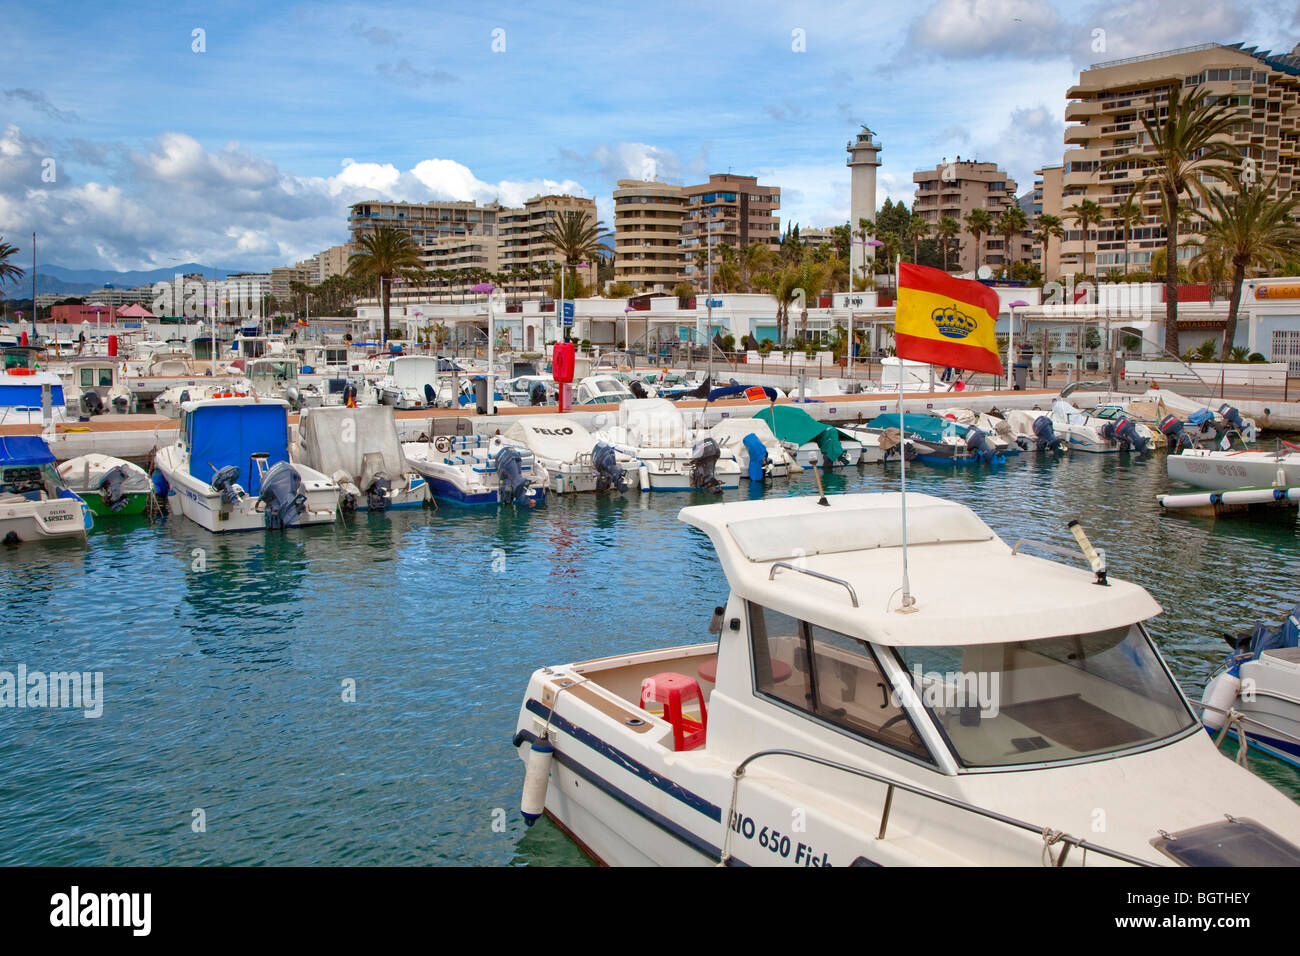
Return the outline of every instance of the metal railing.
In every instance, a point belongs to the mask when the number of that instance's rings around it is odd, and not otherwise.
[[[876,839],[883,840],[886,834],[895,790],[900,790],[1028,832],[1037,833],[1043,838],[1045,850],[1055,843],[1064,844],[1063,849],[1051,865],[1062,868],[1071,848],[1076,847],[1137,866],[1150,867],[1156,864],[1117,850],[1112,850],[1048,827],[1040,826],[887,776],[797,751],[777,748],[757,752],[744,759],[733,772],[733,791],[728,815],[723,822],[725,827],[721,863],[725,866],[730,858],[729,847],[735,817],[740,782],[748,765],[760,758],[771,756],[784,756],[809,762],[881,783],[887,788]]]
[[[802,568],[788,562],[778,561],[772,565],[769,575],[769,581],[773,580],[778,569],[788,569],[832,583],[841,585],[848,591],[854,608],[859,607],[859,602],[855,591],[851,584],[845,580],[820,572],[805,568]]]

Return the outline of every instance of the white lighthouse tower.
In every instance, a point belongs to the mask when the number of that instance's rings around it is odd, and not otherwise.
[[[848,143],[846,149],[849,154],[846,164],[851,170],[850,230],[854,239],[850,247],[850,273],[854,281],[862,276],[861,269],[867,260],[868,247],[855,239],[860,219],[876,220],[876,170],[881,164],[879,156],[882,148],[869,128],[864,125],[855,140]]]

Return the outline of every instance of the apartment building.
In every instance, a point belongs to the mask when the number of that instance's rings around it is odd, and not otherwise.
[[[614,281],[630,283],[637,290],[668,291],[685,277],[682,258],[682,231],[687,215],[687,200],[682,187],[652,181],[620,180],[613,194],[615,209],[615,244]]]
[[[683,278],[699,283],[703,281],[703,271],[696,266],[696,254],[706,249],[706,242],[715,246],[726,243],[738,252],[752,243],[758,242],[767,244],[776,252],[780,246],[779,216],[780,188],[759,185],[756,177],[728,174],[710,174],[708,183],[684,187],[682,191],[686,199],[686,214],[682,227],[681,253]]]
[[[548,195],[530,198],[520,209],[502,209],[498,217],[500,246],[499,261],[501,270],[533,270],[539,277],[521,281],[519,290],[529,294],[545,294],[552,286],[550,274],[561,263],[561,253],[544,239],[542,234],[547,224],[569,213],[586,214],[593,225],[598,221],[595,200],[567,195]],[[576,272],[584,284],[591,286],[596,283],[597,263],[593,261],[581,265]]]
[[[1031,218],[1032,228],[1036,229],[1039,217],[1047,214],[1063,219],[1063,184],[1064,166],[1047,166],[1034,171],[1033,212]],[[1051,238],[1047,244],[1047,254],[1044,260],[1042,243],[1035,242],[1032,257],[1045,278],[1054,279],[1060,276],[1062,238]],[[1067,227],[1063,221],[1062,230]]]
[[[1291,191],[1300,186],[1300,44],[1288,54],[1276,55],[1235,44],[1208,43],[1176,50],[1097,64],[1081,72],[1078,83],[1068,90],[1062,195],[1065,210],[1086,198],[1098,203],[1109,216],[1090,228],[1087,243],[1077,224],[1067,217],[1068,232],[1061,255],[1061,270],[1100,275],[1125,269],[1124,231],[1114,216],[1139,185],[1143,174],[1136,162],[1121,159],[1153,150],[1141,121],[1165,117],[1170,89],[1199,87],[1216,102],[1231,106],[1235,121],[1231,142],[1251,164],[1258,181],[1266,182],[1277,173],[1277,191]],[[1135,200],[1142,218],[1132,230],[1127,251],[1129,269],[1148,270],[1153,252],[1164,246],[1165,235],[1158,191],[1148,190]],[[1189,259],[1197,252],[1194,237],[1177,251],[1180,259]],[[1194,194],[1184,200],[1190,207],[1201,205]],[[1102,167],[1109,160],[1119,161],[1114,167]]]
[[[1005,240],[999,235],[981,235],[978,247],[973,236],[965,230],[965,216],[977,209],[984,209],[995,223],[1003,211],[1017,204],[1017,183],[994,163],[958,158],[953,162],[940,162],[934,168],[915,171],[913,178],[915,186],[913,213],[923,217],[933,232],[938,222],[947,216],[955,220],[963,227],[959,239],[959,254],[955,263],[950,260],[950,268],[969,272],[984,264],[994,269],[1006,264],[1008,260]],[[1028,231],[1012,240],[1012,261],[1023,262],[1032,256],[1032,245]]]

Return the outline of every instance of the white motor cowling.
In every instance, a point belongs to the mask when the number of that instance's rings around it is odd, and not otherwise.
[[[1208,709],[1203,712],[1203,722],[1210,730],[1219,730],[1225,722],[1225,713],[1235,705],[1240,691],[1241,683],[1240,678],[1224,670],[1207,685],[1201,702],[1217,709],[1212,710]]]
[[[521,812],[527,826],[532,826],[544,811],[551,764],[555,751],[544,734],[531,745],[526,764],[526,770],[521,803]]]

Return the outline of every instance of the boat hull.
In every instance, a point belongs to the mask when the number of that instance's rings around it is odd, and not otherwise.
[[[1283,477],[1281,484],[1287,486],[1300,484],[1300,455],[1277,456],[1267,452],[1243,452],[1233,453],[1213,452],[1196,449],[1186,449],[1178,454],[1169,455],[1166,461],[1167,473],[1171,479],[1195,486],[1212,490],[1229,490],[1251,487],[1269,487],[1279,482],[1279,471]]]
[[[85,538],[87,532],[93,525],[92,512],[86,503],[75,496],[37,501],[0,502],[0,540],[8,539],[15,543],[66,538]]]

